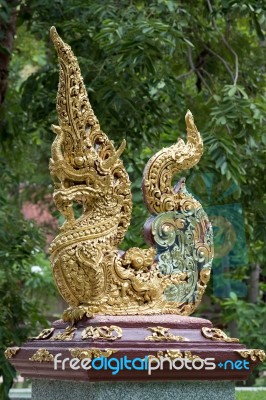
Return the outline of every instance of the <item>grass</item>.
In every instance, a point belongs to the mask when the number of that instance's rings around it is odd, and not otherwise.
[[[266,389],[264,392],[264,390],[262,391],[246,391],[236,392],[236,400],[265,400],[266,398]]]

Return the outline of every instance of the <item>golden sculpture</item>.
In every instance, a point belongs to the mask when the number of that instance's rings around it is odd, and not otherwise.
[[[200,204],[187,192],[183,177],[175,188],[170,185],[174,174],[192,167],[198,162],[203,152],[202,140],[194,122],[192,114],[188,111],[185,118],[187,129],[187,144],[179,139],[176,144],[155,154],[148,162],[144,172],[142,188],[145,202],[152,215],[148,222],[152,247],[148,249],[131,248],[122,254],[118,250],[130,223],[132,204],[129,178],[120,157],[126,145],[124,139],[116,151],[112,141],[101,131],[99,123],[90,105],[77,60],[69,46],[62,41],[54,27],[51,27],[51,38],[58,54],[60,69],[60,74],[57,98],[58,126],[51,126],[56,136],[52,146],[52,155],[49,166],[54,185],[54,201],[59,211],[66,218],[60,233],[50,246],[53,274],[60,293],[70,306],[63,316],[66,321],[76,322],[85,315],[89,317],[96,313],[113,315],[170,313],[188,315],[192,313],[200,302],[210,276],[210,271],[213,254],[212,230],[208,219]],[[75,218],[74,208],[76,203],[82,205],[83,211],[79,218]]]

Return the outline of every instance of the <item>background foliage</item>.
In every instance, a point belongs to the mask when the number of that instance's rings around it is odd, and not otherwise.
[[[1,309],[0,346],[2,350],[12,342],[19,344],[40,319],[43,310],[27,283],[32,282],[30,268],[39,249],[44,248],[40,229],[31,222],[25,222],[20,212],[24,200],[36,201],[53,190],[47,168],[53,135],[49,125],[56,122],[55,101],[58,78],[57,58],[48,36],[50,25],[55,25],[63,39],[71,45],[78,58],[92,105],[103,129],[118,145],[124,136],[128,142],[123,159],[131,178],[134,206],[132,222],[123,247],[143,245],[141,230],[147,213],[142,203],[141,178],[145,162],[159,149],[174,143],[179,136],[185,138],[184,116],[187,108],[191,109],[204,140],[205,152],[198,166],[185,173],[189,181],[193,172],[204,178],[211,173],[215,181],[211,202],[202,179],[195,179],[191,187],[205,206],[239,203],[243,210],[248,261],[229,271],[230,277],[246,283],[249,288],[246,297],[239,300],[234,292],[228,299],[217,298],[209,286],[209,301],[202,306],[201,313],[214,316],[217,326],[228,326],[231,334],[238,335],[248,346],[265,348],[265,309],[263,293],[265,286],[265,151],[266,138],[265,121],[265,2],[261,0],[196,0],[192,2],[163,0],[146,1],[84,0],[55,0],[8,1],[0,0],[0,55],[13,55],[8,61],[8,88],[0,108],[1,166],[1,205],[0,222],[2,229],[0,249],[1,260],[0,275]],[[13,25],[17,33],[13,45],[4,41],[13,15]],[[13,373],[6,362],[1,371],[9,385]],[[49,275],[44,274],[39,287],[50,287]],[[27,326],[27,330],[18,329],[20,325]],[[45,265],[45,257],[43,253],[41,264]]]

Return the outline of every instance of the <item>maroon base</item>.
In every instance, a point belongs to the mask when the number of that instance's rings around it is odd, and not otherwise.
[[[31,340],[25,343],[10,361],[24,377],[67,380],[96,381],[108,381],[113,380],[117,381],[134,380],[138,381],[161,380],[245,380],[260,360],[252,361],[249,357],[248,369],[241,367],[244,359],[234,350],[246,349],[244,345],[232,342],[216,341],[204,337],[201,330],[202,326],[212,328],[212,323],[205,319],[172,315],[157,315],[153,316],[97,316],[91,319],[84,319],[78,323],[73,339],[69,341],[52,340],[57,333],[62,332],[69,325],[61,320],[54,322],[53,326],[55,330],[52,337],[48,339]],[[57,370],[54,369],[54,361],[39,362],[29,360],[39,348],[44,348],[54,355],[61,353],[60,360],[67,358],[74,358],[68,349],[79,348],[89,349],[93,348],[102,349],[114,349],[119,350],[110,356],[120,359],[124,356],[131,360],[137,357],[142,359],[146,356],[151,355],[157,356],[157,352],[162,351],[164,355],[168,350],[178,350],[182,352],[188,351],[202,359],[214,357],[215,369],[211,370],[201,369],[169,369],[169,364],[165,361],[163,370],[153,370],[149,376],[147,370],[122,370],[113,375],[111,369],[106,370],[102,369],[98,371],[91,369],[87,371],[83,369],[75,370],[71,369],[68,361],[63,371],[60,364]],[[109,341],[102,339],[81,339],[81,333],[85,327],[90,326],[98,327],[112,325],[120,327],[123,331],[122,337],[114,341]],[[149,341],[144,339],[153,333],[147,328],[161,326],[169,328],[169,333],[180,336],[186,337],[189,341]],[[226,368],[217,365],[227,360],[236,361],[241,359],[240,365],[241,369],[232,368],[232,363],[228,362]]]

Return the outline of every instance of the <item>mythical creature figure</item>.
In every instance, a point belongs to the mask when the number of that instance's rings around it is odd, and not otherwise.
[[[114,315],[171,313],[187,315],[192,313],[199,303],[208,282],[213,254],[212,229],[209,221],[199,202],[186,190],[184,177],[173,189],[171,182],[174,174],[194,166],[199,160],[203,151],[202,139],[194,123],[192,114],[188,111],[185,118],[187,129],[187,144],[180,140],[169,148],[162,149],[149,160],[144,171],[142,190],[146,205],[152,215],[144,225],[146,240],[151,247],[147,249],[132,248],[124,252],[117,250],[130,224],[132,204],[129,178],[120,157],[126,145],[124,139],[117,151],[112,141],[101,131],[99,123],[90,105],[77,60],[69,46],[62,41],[54,27],[51,27],[51,37],[57,51],[60,65],[60,76],[57,98],[58,126],[51,126],[56,136],[52,146],[52,155],[49,168],[54,184],[54,201],[59,211],[66,218],[61,231],[51,244],[51,263],[56,283],[61,294],[71,307],[63,313],[65,320],[74,321],[97,313]],[[82,208],[82,214],[76,219],[74,210],[78,203]]]

